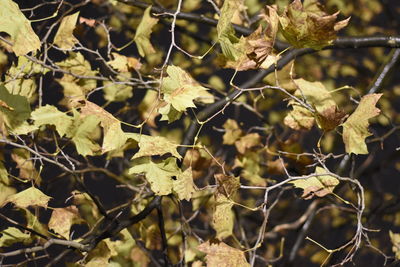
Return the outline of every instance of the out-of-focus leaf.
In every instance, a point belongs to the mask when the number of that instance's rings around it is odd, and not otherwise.
[[[161,121],[165,120],[169,122],[167,123],[170,123],[177,120],[181,118],[182,112],[177,111],[171,104],[166,104],[166,105],[159,108],[158,111],[161,115],[162,115],[160,119]]]
[[[31,109],[28,101],[26,97],[20,95],[16,95],[10,94],[8,90],[2,85],[0,85],[0,100],[2,101],[3,105],[0,106],[0,113],[4,115],[6,125],[12,130],[13,128],[17,126],[30,117]]]
[[[315,120],[313,113],[306,108],[293,102],[289,102],[292,103],[293,110],[289,112],[287,116],[284,119],[284,124],[295,130],[299,130],[304,129],[309,130],[313,127]]]
[[[323,175],[319,176],[315,176],[303,179],[294,180],[290,182],[296,187],[304,190],[302,196],[305,199],[310,199],[315,196],[322,197],[327,195],[333,192],[334,188],[339,184],[339,180],[331,175]],[[326,169],[317,166],[315,173],[318,174],[322,174],[326,173]]]
[[[190,75],[180,68],[176,66],[171,65],[167,67],[168,77],[164,78],[161,90],[164,95],[164,100],[168,103],[172,105],[178,112],[182,112],[191,107],[196,107],[192,101],[197,98],[202,96],[201,92],[207,91],[207,89],[196,82]]]
[[[224,195],[229,198],[233,197],[237,191],[240,187],[240,184],[239,177],[229,176],[222,174],[216,174],[214,176],[217,182],[218,187],[217,188],[218,193]]]
[[[171,157],[164,160],[158,163],[152,161],[150,157],[142,157],[132,161],[133,166],[129,170],[129,174],[135,174],[144,173],[148,182],[150,183],[150,186],[153,192],[158,195],[167,195],[172,193],[173,183],[172,177],[180,175],[181,172],[176,163],[176,159]]]
[[[83,156],[93,155],[100,151],[99,145],[94,142],[90,137],[93,132],[101,121],[99,117],[95,115],[82,116],[75,110],[73,110],[74,115],[74,119],[72,125],[67,129],[66,136],[72,139],[75,144],[78,153]]]
[[[131,158],[133,159],[145,156],[149,156],[162,155],[169,153],[179,159],[182,159],[181,155],[177,151],[178,145],[166,138],[161,136],[152,136],[141,134],[143,135],[132,133],[126,134],[128,138],[131,138],[137,141],[139,145],[139,151]]]
[[[121,102],[125,101],[133,96],[133,86],[129,85],[123,83],[117,84],[111,81],[104,81],[104,87],[103,89],[104,93],[104,97],[107,101],[114,102]],[[129,78],[131,77],[131,73],[129,72],[125,72],[125,73],[118,75],[117,74],[117,79],[121,82],[128,82]]]
[[[183,172],[176,176],[176,180],[173,180],[173,191],[177,194],[179,199],[181,200],[185,199],[185,200],[189,201],[196,190],[196,187],[193,181],[192,169],[188,168]]]
[[[79,41],[74,37],[73,32],[75,28],[79,14],[79,11],[69,16],[65,16],[62,20],[59,27],[54,39],[54,44],[55,44],[60,48],[66,50],[72,49],[74,45]]]
[[[26,55],[27,53],[36,51],[36,50],[40,49],[41,44],[39,39],[33,30],[30,22],[23,14],[20,10],[18,6],[14,1],[10,0],[2,0],[0,12],[0,32],[6,32],[11,36],[12,46],[14,53],[18,56]]]
[[[116,70],[120,72],[127,72],[130,70],[134,70],[134,69],[138,70],[140,69],[142,64],[141,64],[139,60],[133,57],[127,57],[114,52],[112,53],[113,59],[113,60],[108,62],[109,65]]]
[[[68,71],[76,75],[83,76],[95,76],[97,72],[96,71],[92,71],[90,63],[87,61],[81,53],[69,52],[69,57],[63,61],[57,63],[57,66],[58,65]]]
[[[34,187],[31,187],[14,195],[9,196],[3,204],[8,203],[12,203],[16,206],[20,208],[25,208],[31,206],[37,206],[47,208],[49,202],[51,198],[38,189]]]
[[[54,208],[49,222],[48,225],[49,229],[51,229],[56,233],[68,240],[70,239],[70,229],[73,224],[77,222],[80,222],[80,218],[78,210],[76,206],[68,206],[70,207],[60,208]]]
[[[399,260],[400,258],[400,234],[398,233],[394,233],[391,231],[389,231],[389,235],[391,240],[392,246],[392,250],[395,254],[396,259]]]
[[[242,131],[236,121],[231,119],[229,119],[224,123],[223,127],[225,130],[225,132],[223,136],[223,144],[232,145],[242,136]]]
[[[33,181],[37,184],[40,184],[41,180],[41,178],[34,165],[32,159],[30,152],[22,148],[17,148],[12,151],[11,157],[16,163],[19,170],[19,178],[26,180]]]
[[[1,237],[0,238],[0,247],[4,248],[13,245],[14,243],[18,243],[21,242],[25,244],[29,244],[32,240],[30,235],[26,233],[21,232],[18,228],[12,227],[8,227],[8,228],[0,232]]]
[[[306,1],[303,6],[301,0],[295,0],[289,5],[288,5],[283,14],[279,19],[280,25],[282,29],[282,33],[289,43],[296,47],[307,47],[319,50],[332,43],[332,41],[336,39],[336,35],[339,30],[346,27],[350,18],[337,22],[336,21],[339,12],[329,15],[323,11],[322,12],[321,6],[316,0]]]
[[[261,136],[257,133],[252,133],[241,137],[240,139],[235,142],[235,145],[237,149],[240,153],[244,154],[246,150],[255,146],[260,145],[261,141]]]
[[[136,43],[139,53],[142,57],[152,54],[156,52],[150,41],[150,36],[152,32],[152,28],[157,24],[158,21],[159,20],[150,16],[151,6],[149,6],[144,12],[142,19],[136,30],[136,34],[134,38],[134,40]]]
[[[127,138],[125,134],[122,130],[120,121],[111,114],[99,106],[89,101],[85,101],[85,105],[81,109],[81,116],[89,116],[94,115],[100,120],[100,124],[103,129],[104,135],[102,147],[102,151],[103,153],[120,148],[126,143]]]
[[[218,241],[208,241],[203,243],[198,246],[198,250],[199,250],[207,254],[206,257],[207,267],[212,267],[216,266],[223,267],[249,267],[250,265],[246,260],[244,252],[238,249],[232,247],[222,242]]]
[[[63,112],[59,111],[55,106],[50,105],[46,105],[38,108],[31,113],[31,117],[34,121],[34,125],[37,127],[44,125],[54,125],[56,128],[56,130],[62,138],[66,134],[67,130],[72,124],[72,118]]]
[[[368,149],[364,139],[372,134],[367,130],[369,125],[368,120],[378,115],[380,112],[380,110],[374,106],[383,94],[370,94],[363,97],[359,103],[358,107],[356,109],[342,125],[343,127],[343,139],[347,153],[362,154],[368,154]]]

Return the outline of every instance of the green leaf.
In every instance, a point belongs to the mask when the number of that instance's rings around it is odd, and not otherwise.
[[[22,232],[17,228],[13,227],[8,227],[8,228],[0,232],[1,235],[0,240],[0,247],[4,248],[13,245],[13,244],[21,242],[25,244],[29,244],[32,240],[30,235]]]
[[[250,265],[246,260],[244,252],[240,250],[227,245],[223,242],[217,241],[211,240],[213,241],[208,241],[199,245],[197,249],[207,254],[206,257],[207,267],[213,267],[217,266],[224,267],[249,267]]]
[[[158,111],[162,116],[161,115],[160,121],[168,121],[168,123],[171,123],[181,118],[182,112],[177,111],[171,104],[168,104],[164,106],[159,108]]]
[[[157,24],[158,20],[150,16],[151,6],[149,6],[145,11],[143,15],[142,19],[136,30],[136,34],[134,38],[134,40],[136,43],[139,53],[142,57],[152,54],[156,52],[150,41],[150,36],[152,32],[152,29],[155,24]]]
[[[31,187],[14,195],[9,196],[3,204],[8,203],[12,203],[16,206],[20,208],[25,208],[31,206],[37,206],[47,208],[49,200],[52,198],[46,195],[38,189],[34,187]]]
[[[0,99],[1,103],[0,108],[0,112],[4,115],[6,124],[11,130],[15,127],[19,125],[24,121],[30,117],[31,109],[28,101],[26,97],[19,95],[10,94],[8,90],[2,85],[0,85]]]
[[[6,32],[11,36],[12,46],[14,53],[18,56],[26,55],[28,53],[40,49],[41,44],[39,39],[33,30],[30,22],[23,14],[20,10],[17,4],[11,0],[2,0],[0,12],[0,32]]]
[[[289,43],[298,48],[306,47],[316,49],[318,50],[332,43],[332,41],[336,39],[336,35],[339,30],[346,27],[350,18],[337,22],[336,21],[339,12],[329,15],[322,10],[320,4],[316,1],[306,2],[303,7],[301,0],[295,0],[289,5],[288,5],[283,14],[279,19],[283,35]]]
[[[100,125],[103,129],[104,135],[102,147],[102,153],[121,148],[126,142],[127,138],[126,134],[122,130],[120,121],[117,119],[110,113],[105,110],[99,106],[89,101],[85,101],[85,105],[81,109],[81,116],[90,116],[95,115],[100,121]]]
[[[101,120],[95,115],[91,115],[83,117],[75,110],[73,110],[74,115],[74,119],[72,125],[67,129],[66,136],[72,139],[75,144],[77,151],[80,155],[86,156],[89,155],[93,155],[99,151],[100,149],[99,145],[93,142],[90,136],[97,127]]]
[[[161,90],[164,95],[164,100],[168,103],[172,105],[178,112],[182,112],[191,107],[196,107],[192,100],[202,96],[202,92],[208,91],[207,89],[196,82],[190,75],[180,68],[176,66],[171,65],[167,67],[168,77],[164,78],[162,85]]]
[[[173,191],[177,194],[179,199],[181,200],[186,199],[184,200],[190,201],[190,200],[192,196],[195,192],[196,191],[196,187],[193,181],[193,179],[192,168],[188,168],[183,172],[176,176],[176,180],[173,181]]]
[[[148,182],[149,182],[152,190],[156,195],[168,195],[172,193],[173,183],[173,176],[178,176],[181,172],[176,163],[176,159],[171,157],[164,160],[160,162],[153,162],[150,157],[142,157],[132,161],[133,168],[132,166],[129,170],[129,174],[137,174],[144,173]]]
[[[333,191],[337,184],[339,184],[339,180],[331,175],[323,175],[319,176],[315,176],[307,178],[295,180],[290,182],[296,187],[304,190],[302,196],[305,199],[310,199],[314,196],[322,197],[334,192]],[[320,167],[316,167],[315,174],[323,174],[328,172],[325,169]]]
[[[359,103],[358,107],[356,109],[342,125],[343,127],[343,139],[347,153],[362,154],[368,154],[368,149],[364,139],[372,134],[367,130],[369,125],[368,120],[378,115],[380,112],[380,110],[374,106],[383,94],[370,94],[363,97]]]
[[[68,128],[72,125],[73,119],[69,116],[63,112],[59,111],[55,106],[50,105],[46,105],[38,108],[32,112],[31,117],[34,121],[34,125],[37,127],[44,125],[54,125],[56,128],[56,130],[62,138],[66,133]]]
[[[133,86],[124,84],[117,84],[113,82],[109,81],[104,81],[103,83],[104,87],[103,90],[104,94],[104,98],[108,101],[113,102],[121,102],[125,101],[133,96]],[[122,82],[128,82],[131,77],[131,73],[127,72],[129,73],[124,73],[120,75],[117,75],[117,79]]]
[[[79,14],[79,11],[69,16],[65,16],[62,20],[59,27],[54,39],[54,44],[55,44],[60,48],[66,50],[72,49],[77,42],[78,44],[78,40],[74,37],[73,32],[75,28]]]
[[[178,144],[173,143],[168,139],[164,137],[160,136],[152,136],[141,134],[130,133],[126,136],[133,139],[138,142],[140,150],[131,158],[134,159],[145,156],[152,156],[159,155],[161,156],[168,153],[172,154],[175,158],[181,159],[182,157],[177,151]]]

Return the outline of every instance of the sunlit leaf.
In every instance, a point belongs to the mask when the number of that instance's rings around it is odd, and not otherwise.
[[[144,173],[148,182],[150,183],[150,186],[153,192],[158,195],[167,195],[172,193],[173,181],[172,177],[180,175],[180,170],[176,163],[176,159],[171,157],[164,160],[160,162],[153,162],[150,157],[142,157],[132,161],[133,166],[129,170],[129,174],[137,174]]]
[[[308,178],[300,179],[295,180],[290,182],[296,187],[304,190],[302,196],[305,199],[310,199],[315,196],[322,197],[327,195],[333,192],[334,188],[339,184],[339,180],[331,175],[320,175],[318,176],[313,176]],[[315,174],[323,174],[328,172],[323,168],[317,166]]]
[[[75,28],[79,14],[79,11],[75,13],[64,17],[61,22],[58,30],[55,36],[54,40],[54,44],[55,44],[60,48],[66,50],[72,49],[77,42],[78,44],[78,40],[74,37],[73,32]]]
[[[31,117],[34,121],[34,125],[38,127],[45,125],[54,125],[58,134],[62,137],[66,134],[67,130],[72,124],[72,118],[63,112],[59,111],[55,106],[50,105],[46,105],[38,108],[31,113]]]
[[[127,135],[130,138],[134,139],[138,142],[140,150],[131,158],[133,159],[145,156],[149,156],[162,155],[169,153],[176,157],[176,158],[181,159],[181,155],[177,151],[178,144],[173,143],[168,139],[164,137],[160,136],[150,136],[142,134],[143,135],[137,134],[133,134],[131,133]]]
[[[108,62],[108,63],[111,67],[120,72],[127,72],[134,69],[139,70],[141,66],[141,64],[138,59],[131,57],[127,57],[114,52],[112,54],[113,58],[114,59]]]
[[[14,244],[14,243],[18,243],[21,242],[25,244],[29,244],[32,240],[30,234],[24,233],[20,230],[18,228],[12,227],[8,227],[8,228],[0,232],[0,247],[8,247]]]
[[[202,251],[202,252],[206,253],[207,267],[212,267],[216,266],[223,267],[249,267],[250,265],[246,260],[244,252],[238,249],[232,247],[222,242],[218,241],[208,241],[203,243],[198,246],[198,250]]]
[[[180,68],[176,66],[171,65],[167,67],[168,77],[164,78],[161,90],[164,95],[164,100],[168,103],[172,105],[178,112],[182,112],[191,107],[196,107],[192,100],[202,96],[202,92],[206,91],[207,89],[196,82],[190,75]]]
[[[38,189],[34,187],[31,187],[14,195],[9,196],[6,200],[5,203],[12,203],[16,206],[20,208],[25,208],[31,206],[37,206],[47,208],[49,202],[51,198]]]
[[[134,38],[140,55],[143,57],[146,55],[149,55],[156,52],[150,41],[150,36],[152,32],[152,28],[157,24],[158,21],[159,20],[150,16],[151,6],[149,6],[144,12],[142,19],[136,30],[136,33]]]
[[[359,103],[358,107],[356,109],[342,125],[343,127],[343,140],[345,144],[346,150],[347,153],[362,154],[368,154],[368,149],[364,139],[372,134],[367,130],[369,125],[368,120],[378,115],[380,112],[380,110],[374,106],[383,94],[370,94],[363,97]]]
[[[33,30],[30,22],[23,14],[20,10],[17,4],[11,0],[2,0],[0,12],[0,32],[6,32],[11,36],[11,40],[13,44],[12,48],[14,52],[17,56],[25,55],[30,52],[33,52],[39,49],[41,45],[40,41],[38,37]]]
[[[192,169],[188,168],[183,172],[176,176],[176,180],[173,180],[173,191],[177,194],[179,199],[181,200],[186,199],[184,200],[190,201],[191,198],[193,194],[196,190],[196,187],[193,181]]]

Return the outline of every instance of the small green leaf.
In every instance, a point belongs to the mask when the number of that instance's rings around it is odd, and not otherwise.
[[[156,195],[168,195],[172,193],[173,183],[172,177],[180,175],[181,172],[176,163],[176,158],[171,157],[164,160],[160,162],[153,162],[150,157],[142,157],[132,161],[133,166],[129,170],[129,174],[137,174],[144,173],[148,182],[149,182],[152,190]]]
[[[290,182],[296,187],[304,190],[302,196],[305,199],[310,199],[314,196],[322,197],[327,195],[333,192],[334,188],[339,184],[339,180],[331,175],[323,175],[319,176],[315,176],[307,178],[295,180]],[[327,172],[324,168],[317,167],[315,173],[318,174],[323,174]]]
[[[0,232],[1,235],[0,240],[0,247],[4,248],[12,245],[16,243],[22,242],[25,244],[27,244],[31,242],[31,236],[28,234],[21,232],[18,228],[12,227],[8,227],[8,228]]]
[[[65,16],[62,20],[59,27],[54,39],[54,44],[55,44],[60,48],[66,50],[72,49],[77,42],[78,44],[78,40],[74,37],[73,32],[75,28],[79,14],[79,11],[69,16]]]
[[[34,187],[31,187],[14,195],[9,196],[6,200],[4,204],[7,203],[12,203],[16,206],[20,208],[26,208],[30,206],[37,206],[47,208],[49,200],[52,198],[46,195],[38,189]]]
[[[152,6],[149,6],[145,11],[143,15],[142,19],[136,30],[136,34],[134,38],[134,40],[136,43],[139,53],[142,57],[152,54],[156,52],[150,41],[150,36],[152,32],[152,28],[157,24],[158,20],[150,16],[150,13]]]
[[[24,121],[30,117],[31,109],[28,101],[26,97],[19,95],[10,94],[8,90],[2,85],[0,85],[0,100],[3,103],[0,107],[0,113],[4,114],[6,124],[11,130],[19,125]]]
[[[55,106],[50,105],[46,105],[38,108],[32,112],[31,117],[34,121],[34,125],[37,127],[44,125],[54,125],[56,128],[56,130],[62,138],[66,133],[68,128],[71,126],[73,119],[69,116],[63,112],[59,111]]]
[[[343,139],[347,153],[362,154],[368,154],[368,149],[364,139],[372,134],[367,130],[369,125],[368,120],[378,115],[380,112],[380,110],[374,106],[383,94],[370,94],[363,97],[362,98],[357,108],[342,125],[343,127]]]
[[[28,53],[40,49],[41,44],[39,39],[33,30],[30,22],[23,14],[20,10],[17,4],[11,0],[2,0],[0,12],[0,32],[6,32],[11,36],[12,46],[14,53],[18,56],[26,55]]]

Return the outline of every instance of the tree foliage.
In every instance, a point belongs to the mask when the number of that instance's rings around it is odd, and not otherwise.
[[[400,5],[396,2],[373,0],[292,0],[261,1],[255,0],[166,0],[141,2],[136,0],[34,1],[2,0],[0,11],[0,226],[0,265],[71,266],[306,266],[355,264],[380,266],[399,263],[400,232],[398,183],[399,171],[400,88],[392,75],[400,56],[400,37],[396,36],[399,25]]]

